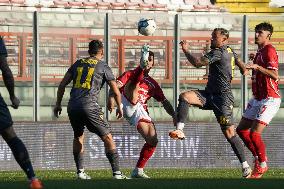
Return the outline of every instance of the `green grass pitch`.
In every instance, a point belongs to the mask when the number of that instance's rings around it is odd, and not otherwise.
[[[43,181],[45,189],[161,189],[183,189],[187,188],[192,189],[279,189],[284,188],[284,169],[269,169],[262,179],[242,179],[240,169],[146,169],[146,173],[153,179],[112,180],[110,170],[89,170],[85,171],[93,178],[87,181],[83,180],[77,180],[74,171],[57,170],[43,171],[37,171],[37,176]],[[25,189],[29,187],[22,171],[2,171],[0,174],[0,189]],[[130,175],[130,170],[123,170],[126,175]]]

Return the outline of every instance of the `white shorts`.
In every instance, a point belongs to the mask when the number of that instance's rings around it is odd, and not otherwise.
[[[136,104],[135,105],[130,102],[129,101],[122,93],[123,114],[123,117],[128,121],[130,125],[135,126],[137,127],[139,122],[143,120],[143,121],[148,122],[152,122],[150,117],[146,111],[141,103],[139,102]]]
[[[280,107],[281,102],[281,98],[276,98],[268,97],[270,98],[263,99],[260,101],[259,101],[255,99],[254,98],[249,101],[246,109],[243,115],[243,117],[251,120],[258,120],[260,123],[268,125],[272,119],[276,114]]]

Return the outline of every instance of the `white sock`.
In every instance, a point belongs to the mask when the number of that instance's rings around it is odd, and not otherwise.
[[[143,172],[143,168],[137,168],[138,172]]]
[[[184,123],[178,122],[177,125],[177,129],[179,130],[183,130],[184,126]]]
[[[115,175],[121,175],[122,174],[121,171],[116,171],[112,173]]]
[[[265,161],[260,163],[260,167],[263,168],[267,167],[267,163]]]
[[[242,168],[246,168],[249,167],[249,163],[248,165],[247,161],[246,161],[242,163]]]

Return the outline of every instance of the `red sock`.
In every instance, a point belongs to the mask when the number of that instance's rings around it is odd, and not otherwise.
[[[265,145],[263,141],[260,133],[255,132],[251,132],[251,139],[253,143],[256,150],[259,162],[263,162],[266,161],[266,158]]]
[[[145,143],[140,153],[140,156],[138,161],[136,165],[136,167],[140,168],[144,168],[145,166],[145,165],[150,158],[153,154],[156,148],[156,146],[153,146],[147,143]]]
[[[257,156],[256,150],[252,141],[250,137],[250,133],[251,133],[249,129],[245,130],[242,130],[237,128],[237,132],[239,136],[243,141],[244,143],[247,147],[252,153],[254,157]]]
[[[132,74],[130,78],[129,79],[134,83],[132,84],[136,84],[138,83],[143,79],[144,75],[144,71],[139,65],[138,67],[134,69]]]

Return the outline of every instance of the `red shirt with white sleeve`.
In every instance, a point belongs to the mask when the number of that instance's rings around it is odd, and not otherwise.
[[[151,77],[147,75],[143,77],[139,84],[139,96],[138,101],[143,105],[144,109],[148,112],[147,102],[151,97],[155,98],[158,102],[161,102],[165,100],[166,99],[162,90],[158,83]],[[134,70],[130,70],[125,72],[122,75],[117,78],[117,82],[119,82],[123,87],[120,88],[120,91],[123,95],[124,93],[124,85],[127,83],[132,75],[132,74],[136,74]]]
[[[275,80],[257,70],[253,70],[252,75],[252,91],[255,98],[255,99],[260,100],[270,97],[276,98],[280,98],[280,94],[278,84],[278,80]],[[255,57],[253,61],[253,63],[263,67],[264,69],[278,70],[278,56],[276,51],[274,47],[270,44],[266,45],[262,48],[258,50]]]

